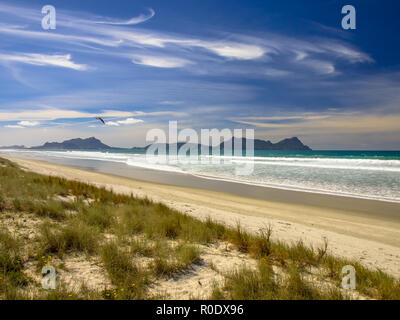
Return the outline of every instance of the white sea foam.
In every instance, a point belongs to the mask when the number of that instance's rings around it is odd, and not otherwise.
[[[259,157],[211,156],[191,157],[189,161],[178,161],[183,159],[174,157],[174,161],[154,161],[163,159],[164,157],[152,156],[150,161],[145,154],[81,151],[35,151],[15,150],[12,152],[35,154],[40,157],[63,158],[67,159],[104,161],[125,164],[129,166],[170,172],[190,174],[200,176],[205,178],[239,182],[253,185],[264,186],[286,189],[342,195],[346,195],[390,201],[400,201],[400,160],[363,159],[302,157]],[[235,176],[235,167],[247,163],[254,163],[254,172],[248,176]],[[220,160],[220,164],[215,164],[210,161],[203,163],[204,159],[213,160]]]

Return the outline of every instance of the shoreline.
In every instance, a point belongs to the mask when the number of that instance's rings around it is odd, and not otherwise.
[[[0,155],[29,170],[46,175],[53,175],[106,187],[118,193],[131,193],[139,197],[148,197],[155,201],[164,203],[177,210],[200,219],[212,218],[231,226],[238,222],[250,232],[256,232],[261,228],[271,225],[274,237],[286,242],[302,240],[307,244],[317,247],[323,244],[324,238],[328,240],[329,250],[335,255],[359,260],[363,264],[373,269],[379,268],[400,278],[400,274],[400,225],[399,204],[389,203],[378,201],[353,198],[344,199],[340,202],[325,195],[315,194],[305,200],[302,193],[288,198],[288,194],[279,189],[269,190],[268,194],[269,200],[243,195],[238,195],[233,192],[223,192],[210,189],[202,189],[200,184],[197,188],[186,186],[175,186],[152,182],[140,181],[140,176],[136,180],[131,177],[123,177],[110,173],[101,173],[38,160],[24,159]],[[142,175],[149,174],[149,170],[143,170]],[[102,168],[105,172],[108,168]],[[177,178],[176,174],[171,176]]]
[[[193,188],[219,192],[224,192],[238,196],[276,202],[282,202],[297,205],[309,205],[315,207],[328,208],[356,212],[372,214],[380,218],[384,215],[396,216],[400,218],[400,202],[362,197],[343,194],[334,194],[327,192],[297,189],[292,189],[276,186],[268,186],[249,183],[221,178],[211,177],[204,175],[179,172],[166,171],[128,165],[124,163],[112,162],[89,159],[71,159],[67,158],[46,156],[27,157],[4,154],[0,152],[0,156],[31,160],[35,160],[68,166],[90,171],[134,179],[134,180],[170,186]]]

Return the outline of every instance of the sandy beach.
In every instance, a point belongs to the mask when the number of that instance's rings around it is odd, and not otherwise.
[[[231,226],[239,222],[246,230],[253,232],[270,225],[273,230],[273,238],[288,242],[301,240],[316,247],[327,240],[330,252],[335,255],[358,260],[364,265],[372,269],[378,268],[400,278],[400,204],[393,203],[316,194],[279,190],[270,190],[268,198],[241,196],[234,192],[230,193],[200,188],[177,186],[150,182],[108,174],[100,173],[38,160],[23,159],[1,155],[26,169],[41,174],[63,177],[109,188],[118,193],[131,194],[140,197],[147,197],[155,201],[164,203],[170,207],[200,219],[212,218]]]

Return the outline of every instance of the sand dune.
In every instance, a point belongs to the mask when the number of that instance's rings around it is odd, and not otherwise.
[[[366,266],[373,269],[378,268],[400,278],[400,214],[385,214],[379,204],[369,213],[357,210],[357,208],[342,210],[323,205],[325,199],[323,195],[319,196],[318,206],[298,204],[281,201],[269,201],[244,197],[222,192],[192,188],[158,184],[98,173],[36,160],[21,159],[2,156],[17,163],[22,167],[41,174],[59,176],[109,188],[115,192],[133,194],[140,197],[147,197],[153,200],[162,202],[175,209],[201,219],[209,217],[229,225],[235,225],[238,221],[247,231],[256,232],[261,228],[270,225],[273,229],[273,237],[287,242],[296,241],[301,239],[306,243],[315,246],[320,246],[327,238],[331,254],[358,260]]]

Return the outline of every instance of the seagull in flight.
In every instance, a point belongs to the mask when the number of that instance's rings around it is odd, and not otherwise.
[[[96,119],[100,121],[104,124],[105,124],[105,121],[100,117],[96,117]]]

